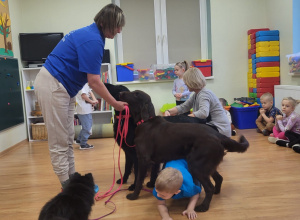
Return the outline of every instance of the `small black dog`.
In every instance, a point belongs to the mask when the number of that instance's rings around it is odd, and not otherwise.
[[[38,220],[88,220],[88,217],[91,211],[91,208],[94,203],[94,194],[95,196],[94,187],[94,181],[91,172],[83,176],[76,172],[70,179],[69,184],[64,188],[62,192],[57,195],[45,204],[40,213]]]

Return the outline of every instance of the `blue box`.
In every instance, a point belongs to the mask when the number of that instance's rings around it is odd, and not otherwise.
[[[117,81],[120,82],[133,81],[134,79],[134,74],[133,76],[134,68],[134,64],[132,63],[120,63],[122,64],[117,64],[116,67],[117,77]]]
[[[242,108],[236,107],[231,107],[230,110],[231,115],[232,119],[232,123],[235,124],[233,125],[239,129],[250,129],[255,128],[257,127],[255,122],[258,117],[258,111],[260,107],[261,106],[255,106],[251,107],[240,107]]]

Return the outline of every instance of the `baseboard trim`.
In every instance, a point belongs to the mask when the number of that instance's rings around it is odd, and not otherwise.
[[[28,140],[26,139],[24,139],[24,140],[6,149],[1,152],[0,153],[0,158],[17,149],[25,144],[28,144]]]

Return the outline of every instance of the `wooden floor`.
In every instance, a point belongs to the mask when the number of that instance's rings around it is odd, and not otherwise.
[[[268,142],[266,137],[256,133],[254,129],[238,131],[238,134],[244,134],[250,143],[250,149],[244,154],[228,153],[225,157],[218,170],[224,178],[221,193],[213,197],[210,208],[206,213],[198,213],[198,219],[205,220],[213,220],[274,219],[300,219],[300,154],[295,153],[292,149],[282,148]],[[19,146],[0,154],[0,220],[32,220],[37,219],[40,209],[46,202],[60,191],[60,184],[51,167],[47,145],[47,142],[29,142],[24,141]],[[88,142],[95,145],[95,149],[84,151],[79,150],[75,144],[76,170],[81,173],[92,172],[96,183],[100,186],[100,191],[107,191],[112,184],[113,172],[113,165],[112,152],[115,140],[109,138],[105,139],[92,139]],[[160,219],[156,206],[156,200],[150,192],[142,191],[138,200],[130,201],[125,198],[127,191],[122,191],[115,195],[112,200],[117,206],[116,212],[103,219],[139,220]],[[174,220],[187,218],[181,215],[188,201],[187,199],[168,201],[169,211]],[[105,206],[103,200],[95,203],[90,218],[95,219],[112,211],[113,207],[110,203]],[[124,167],[124,156],[122,151],[121,156],[121,166]],[[199,203],[204,198],[202,191]],[[129,184],[133,182],[131,177]],[[122,187],[127,188],[128,184]]]

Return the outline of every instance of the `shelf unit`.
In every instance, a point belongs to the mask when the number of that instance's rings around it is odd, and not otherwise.
[[[44,121],[42,116],[32,116],[31,113],[35,108],[35,103],[37,100],[35,95],[34,88],[30,89],[27,89],[28,86],[32,85],[35,79],[41,68],[22,68],[22,76],[23,90],[25,107],[26,117],[27,130],[28,136],[29,141],[40,141],[38,140],[33,140],[32,132],[32,128],[31,124],[40,123]],[[113,116],[113,110],[103,110],[104,104],[104,100],[96,94],[96,98],[101,99],[101,110],[92,112],[93,122],[93,126],[101,124],[107,124],[111,123]],[[101,75],[103,72],[107,72],[107,82],[111,83],[111,66],[108,62],[101,65]],[[75,129],[76,133],[78,129]]]

